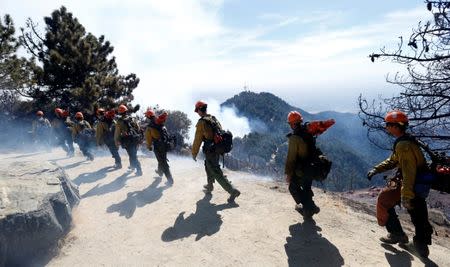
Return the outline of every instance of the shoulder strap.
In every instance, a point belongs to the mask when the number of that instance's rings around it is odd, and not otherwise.
[[[302,125],[294,130],[289,136],[292,135],[296,135],[302,138],[303,140],[306,144],[308,148],[308,158],[312,158],[316,155],[318,151],[317,150],[315,137],[307,131],[306,126],[306,124],[302,124]]]
[[[409,134],[406,134],[396,139],[394,143],[393,149],[395,152],[395,148],[397,144],[401,141],[410,141],[415,143],[426,152],[432,161],[438,160],[439,158],[438,154],[430,149],[428,145],[422,141],[418,139],[414,136]]]
[[[212,128],[213,132],[214,133],[218,133],[221,129],[222,131],[221,127],[219,127],[218,121],[214,116],[210,115],[209,116],[205,116],[199,119],[204,121]]]

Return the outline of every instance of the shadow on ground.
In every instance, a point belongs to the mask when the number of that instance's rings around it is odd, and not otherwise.
[[[137,207],[142,207],[149,204],[155,202],[161,198],[164,190],[168,189],[170,187],[169,183],[163,186],[158,186],[161,182],[162,179],[158,176],[153,183],[146,188],[140,191],[129,192],[126,199],[121,202],[112,205],[107,208],[108,213],[118,212],[120,216],[124,216],[128,219],[132,217]]]
[[[310,219],[303,222],[289,226],[290,236],[286,238],[285,250],[288,257],[288,262],[289,266],[340,266],[344,265],[344,260],[336,246],[334,245],[320,234],[321,228],[317,226],[313,219]]]
[[[170,242],[179,239],[188,237],[191,235],[196,235],[196,242],[205,236],[210,236],[218,232],[223,222],[220,215],[216,212],[228,209],[238,207],[238,205],[234,203],[223,204],[217,205],[210,202],[212,195],[210,194],[206,194],[203,198],[196,203],[196,209],[195,213],[191,213],[188,217],[184,217],[185,212],[181,212],[176,219],[174,225],[166,229],[163,233],[161,239],[166,242]]]
[[[125,186],[128,179],[136,177],[136,175],[130,177],[131,173],[131,172],[128,171],[123,174],[115,179],[115,180],[107,184],[99,186],[98,184],[80,197],[84,198],[88,198],[87,197],[103,195],[117,191],[121,189]]]
[[[76,177],[73,181],[78,186],[85,183],[91,183],[102,179],[105,178],[108,172],[114,170],[114,168],[109,166],[107,167],[105,167],[94,172],[84,173],[81,174]]]
[[[425,259],[418,256],[415,250],[406,245],[401,246],[401,248],[405,250],[400,250],[393,246],[389,244],[380,243],[382,247],[389,251],[390,252],[385,252],[385,256],[390,266],[412,266],[412,262],[414,259],[413,255],[414,255],[419,258],[418,259],[424,263],[424,266],[431,267],[435,267],[439,266],[436,263],[429,259]]]

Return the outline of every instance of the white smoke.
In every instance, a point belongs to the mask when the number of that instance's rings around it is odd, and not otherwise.
[[[249,122],[247,118],[243,116],[238,116],[235,108],[225,107],[221,109],[220,104],[217,100],[210,98],[205,99],[201,99],[208,104],[208,113],[216,117],[220,122],[224,130],[230,130],[233,134],[234,137],[242,137],[247,134],[251,132],[251,128]],[[198,113],[191,112],[187,114],[191,120],[193,124],[190,130],[189,138],[192,143],[195,133],[195,126],[199,118]],[[194,106],[194,102],[192,106]]]

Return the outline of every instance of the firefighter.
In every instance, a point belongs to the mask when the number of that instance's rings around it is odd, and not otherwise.
[[[36,112],[37,119],[34,120],[32,124],[32,135],[35,142],[44,145],[49,149],[50,149],[50,135],[51,125],[48,119],[44,117],[44,112],[40,110]]]
[[[96,127],[96,142],[98,146],[105,145],[107,146],[111,154],[115,161],[114,169],[122,169],[121,158],[118,152],[118,149],[114,142],[114,136],[116,121],[114,120],[115,114],[114,110],[109,111],[105,112],[104,108],[99,108],[96,113],[98,119],[98,123]]]
[[[137,157],[137,148],[140,141],[140,128],[138,124],[132,117],[127,114],[128,109],[125,105],[121,104],[118,108],[118,112],[119,114],[115,130],[114,139],[117,149],[121,146],[126,149],[129,159],[130,164],[129,169],[136,171],[136,176],[142,176],[142,170],[141,165]]]
[[[95,133],[88,121],[84,120],[84,116],[82,112],[76,112],[75,117],[76,121],[72,129],[72,137],[79,146],[82,153],[88,160],[92,161],[94,160],[94,156],[91,151],[91,144],[94,138]]]
[[[156,158],[158,162],[158,166],[155,172],[160,176],[165,175],[169,184],[173,184],[173,178],[168,163],[167,154],[169,146],[169,138],[167,130],[164,125],[168,115],[166,111],[156,118],[154,111],[148,108],[145,114],[149,122],[145,132],[145,135],[147,147],[151,152],[153,150]]]
[[[291,111],[287,117],[287,121],[293,133],[288,134],[288,151],[285,166],[286,181],[289,185],[289,190],[296,203],[295,209],[306,219],[311,218],[315,214],[319,213],[320,209],[313,200],[314,195],[311,188],[313,179],[305,174],[305,170],[303,168],[311,157],[315,146],[315,140],[313,136],[303,124],[302,126],[303,119],[302,115],[296,111]]]
[[[415,227],[415,235],[413,238],[413,242],[405,245],[413,249],[422,257],[427,258],[429,254],[429,250],[428,245],[431,245],[431,235],[433,231],[428,219],[428,213],[425,198],[416,192],[415,187],[416,177],[422,173],[426,172],[426,160],[419,146],[414,140],[406,131],[408,126],[409,120],[406,114],[397,110],[395,110],[387,113],[384,119],[387,132],[396,138],[391,156],[368,172],[367,176],[369,180],[375,175],[382,172],[396,168],[398,172],[397,179],[392,179],[384,189],[380,193],[377,200],[377,221],[380,226],[385,226],[388,232],[388,236],[379,238],[382,242],[392,244],[399,243],[404,244],[408,243],[408,238],[403,229],[398,218],[394,207],[399,204],[406,208]]]
[[[221,128],[220,124],[215,117],[207,113],[207,103],[199,100],[195,105],[195,111],[200,117],[197,123],[196,128],[195,137],[192,148],[192,156],[195,162],[200,149],[203,142],[203,148],[202,148],[205,158],[205,168],[207,176],[207,183],[204,187],[206,193],[211,193],[213,190],[213,184],[216,180],[230,195],[228,199],[228,203],[233,203],[240,194],[239,190],[235,188],[223,173],[220,167],[219,160],[220,155],[214,151],[210,149],[211,146],[214,142],[214,131],[212,127],[212,121],[216,125]]]
[[[71,157],[74,155],[74,151],[72,133],[72,128],[74,124],[70,119],[69,112],[64,110],[60,108],[56,108],[55,113],[56,117],[52,122],[52,126],[55,135],[59,144],[67,154],[67,156]]]

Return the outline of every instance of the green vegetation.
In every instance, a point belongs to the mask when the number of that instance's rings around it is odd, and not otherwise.
[[[332,118],[336,119],[336,124],[325,133],[318,137],[318,145],[321,149],[334,163],[329,177],[325,182],[324,186],[329,189],[339,191],[367,187],[368,183],[365,177],[367,170],[376,162],[387,156],[388,152],[379,149],[371,145],[367,139],[361,122],[356,114],[332,112],[325,112],[317,114],[311,114],[290,105],[278,97],[270,93],[257,93],[245,91],[223,102],[222,106],[235,107],[239,115],[247,117],[252,128],[252,132],[242,138],[235,138],[232,156],[252,167],[254,171],[264,173],[272,169],[274,174],[282,178],[287,151],[287,140],[286,135],[291,130],[286,122],[287,114],[293,110],[300,111],[306,121]]]

